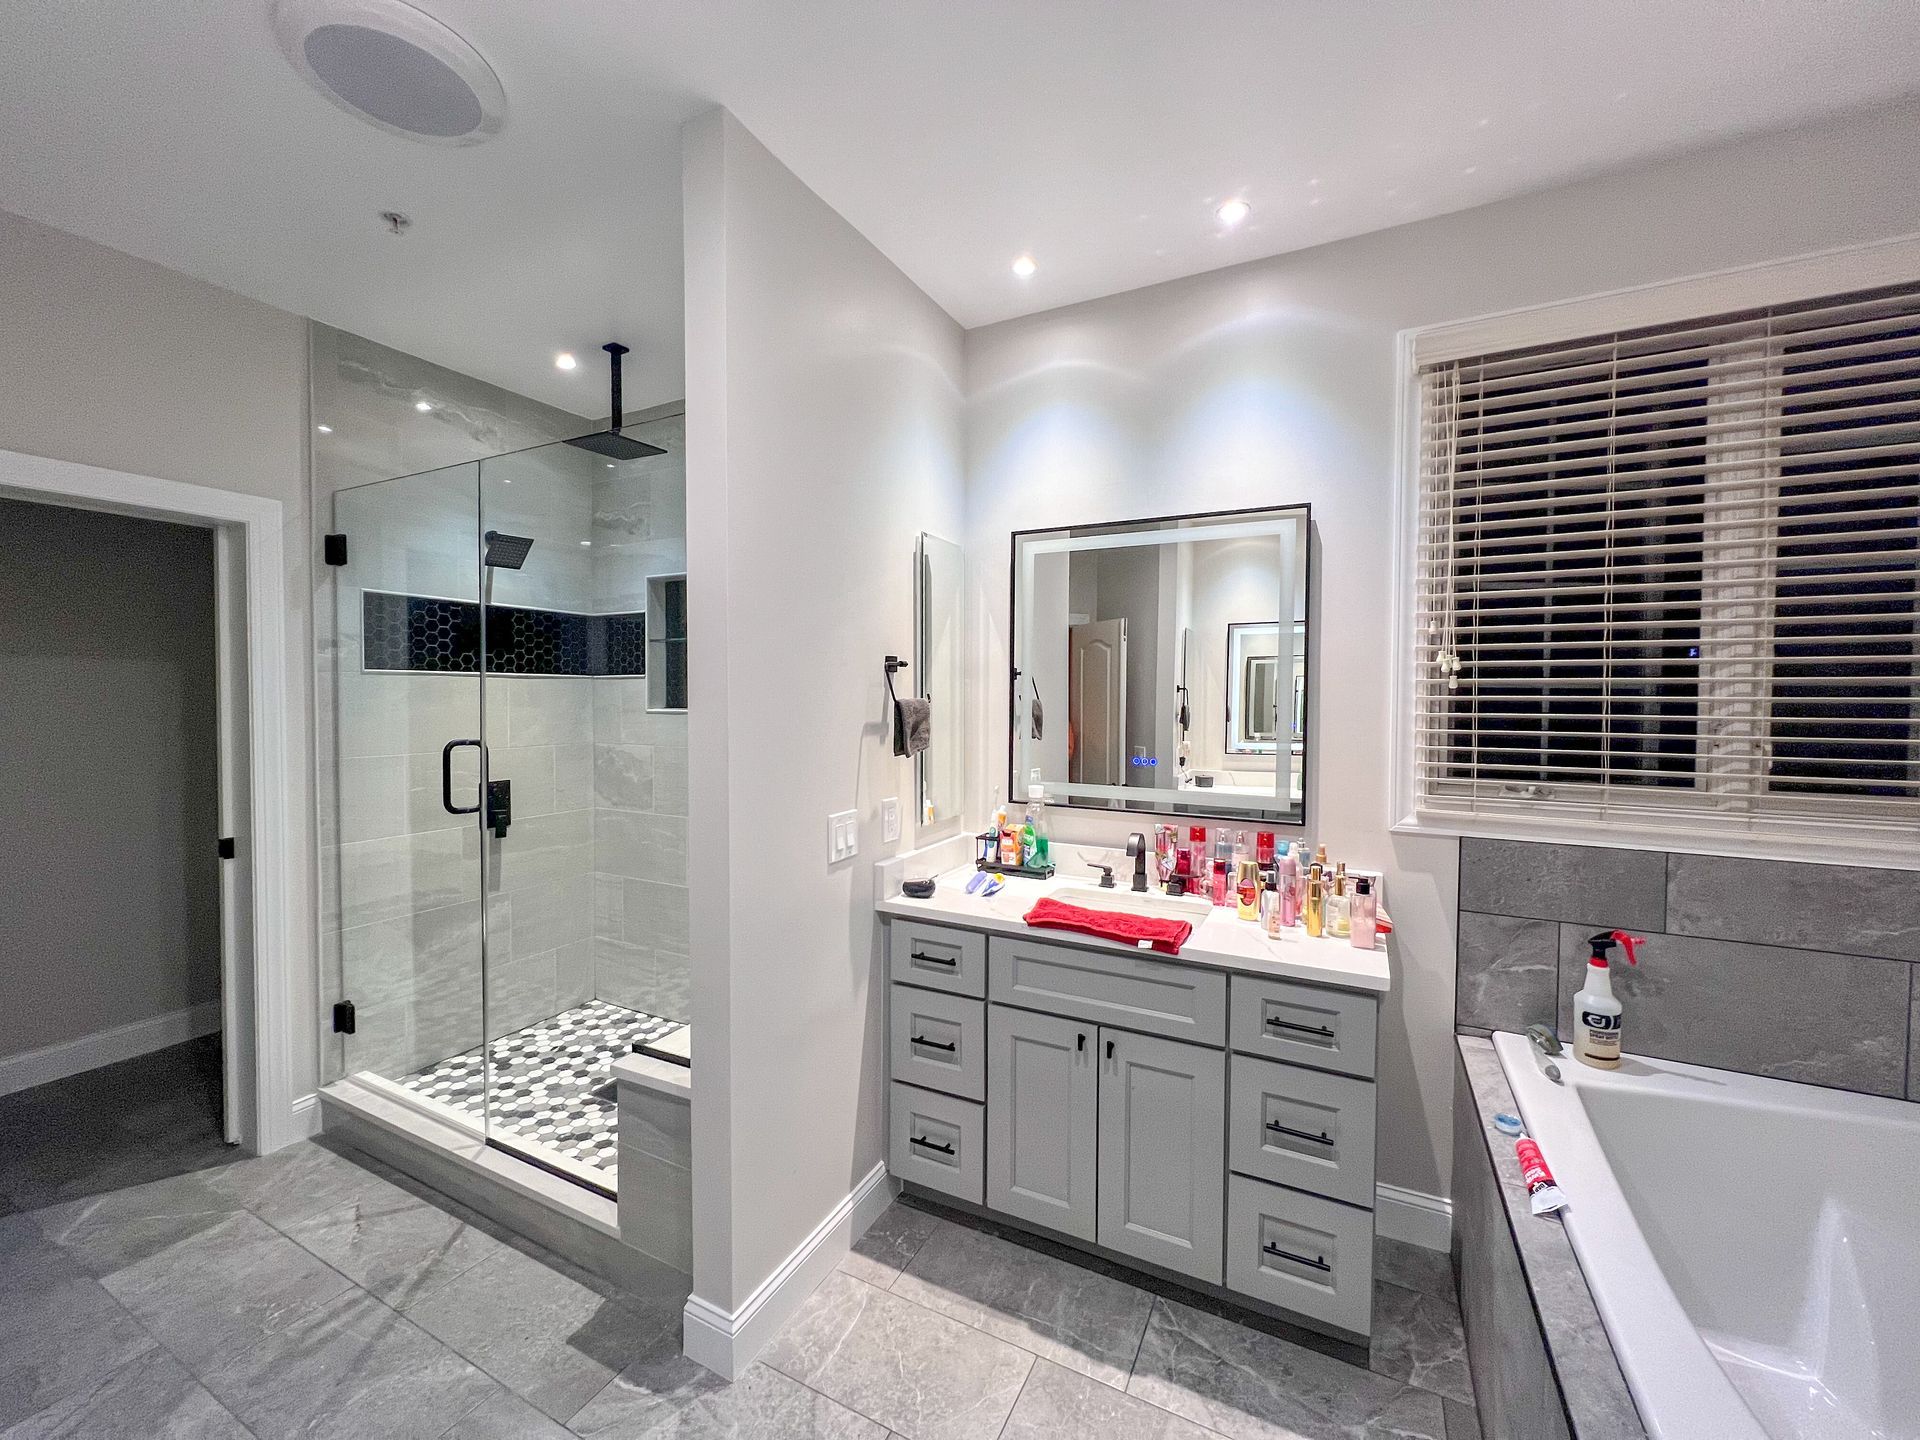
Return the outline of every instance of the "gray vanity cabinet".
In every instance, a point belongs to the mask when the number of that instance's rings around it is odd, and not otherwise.
[[[1214,1284],[1222,1283],[1223,1252],[1225,1059],[1223,1052],[1182,1042],[1102,1028],[1100,1042],[1098,1243],[1108,1248]]]
[[[1099,1072],[1098,1025],[995,1005],[989,1007],[989,1040],[986,1204],[989,1208],[1088,1241],[1096,1238],[1096,1208]]]
[[[1132,1259],[1205,1289],[1349,1339],[1364,1338],[1371,1329],[1377,999],[1370,994],[1020,935],[1007,936],[901,917],[889,925],[890,1102],[889,1169],[901,1179],[1113,1258]]]

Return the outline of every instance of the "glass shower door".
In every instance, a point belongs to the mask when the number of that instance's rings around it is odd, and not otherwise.
[[[352,1005],[351,1029],[341,1037],[345,1073],[372,1076],[457,1112],[477,1129],[484,1127],[486,995],[485,855],[481,843],[483,617],[480,610],[479,466],[466,464],[339,491],[333,499],[333,530],[345,539],[346,563],[334,572],[334,745],[335,833],[327,850],[334,885],[341,998]]]

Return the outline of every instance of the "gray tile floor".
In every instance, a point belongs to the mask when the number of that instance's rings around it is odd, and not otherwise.
[[[1477,1440],[1445,1259],[1391,1244],[1381,1247],[1380,1331],[1365,1369],[926,1211],[895,1204],[741,1380],[729,1386],[679,1355],[678,1298],[628,1295],[375,1162],[311,1142],[259,1159],[236,1158],[217,1136],[218,1051],[201,1042],[0,1100],[0,1437],[78,1436],[91,1440],[318,1437],[322,1440],[552,1440],[556,1437],[919,1440],[1097,1436],[1101,1439],[1396,1437]]]

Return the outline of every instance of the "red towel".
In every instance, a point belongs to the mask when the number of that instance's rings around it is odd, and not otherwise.
[[[1043,897],[1024,917],[1027,924],[1038,927],[1066,929],[1131,945],[1147,944],[1160,953],[1175,955],[1192,932],[1192,923],[1182,920],[1090,909]]]

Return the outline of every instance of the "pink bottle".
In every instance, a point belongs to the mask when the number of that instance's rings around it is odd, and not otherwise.
[[[1350,909],[1350,942],[1355,949],[1375,950],[1377,942],[1377,898],[1372,891],[1372,881],[1368,876],[1356,877]]]

